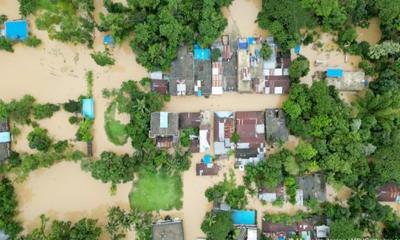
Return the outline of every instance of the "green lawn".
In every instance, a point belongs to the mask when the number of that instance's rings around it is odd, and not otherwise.
[[[125,125],[123,124],[119,121],[115,119],[116,110],[117,106],[116,103],[112,103],[107,109],[104,116],[105,120],[105,128],[106,134],[108,138],[113,144],[118,145],[123,145],[127,142],[128,138],[128,134],[127,134]]]
[[[132,193],[130,195],[130,203],[132,208],[138,209],[143,211],[147,211],[170,210],[175,208],[179,210],[182,206],[182,202],[181,199],[183,194],[182,189],[182,181],[180,176],[169,176],[165,174],[157,174],[144,172],[140,174],[139,180],[134,184]]]

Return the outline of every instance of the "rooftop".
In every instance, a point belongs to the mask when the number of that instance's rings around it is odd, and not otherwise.
[[[167,136],[177,137],[179,136],[178,121],[179,118],[177,113],[158,112],[155,112],[151,113],[151,124],[149,136],[152,138],[161,137],[169,137]]]
[[[0,135],[3,135],[3,137],[0,136],[0,138],[3,138],[3,141],[0,142],[0,163],[1,163],[7,159],[10,155],[10,151],[11,143],[10,144],[11,137],[9,133],[9,128],[8,121],[6,120],[0,120]]]
[[[384,185],[377,190],[377,199],[378,201],[387,202],[395,202],[400,203],[400,187],[394,183],[388,183]]]
[[[182,221],[164,221],[153,224],[152,231],[152,239],[155,240],[183,240],[184,238]]]
[[[199,128],[200,126],[202,117],[200,112],[182,112],[184,113],[179,113],[179,126],[181,129],[190,128]]]
[[[168,95],[169,91],[169,82],[167,80],[153,79],[152,80],[151,90],[154,92],[156,92],[161,95]]]
[[[93,98],[89,98],[87,99],[83,99],[82,102],[82,112],[83,118],[94,119],[94,102]]]
[[[213,163],[212,163],[209,165],[207,165],[202,162],[203,163],[197,163],[196,166],[196,175],[199,176],[211,176],[218,175],[219,170],[219,166],[217,164]]]
[[[234,131],[234,124],[235,122],[234,117],[234,113],[232,112],[215,112],[214,115],[214,151],[216,155],[223,155],[227,154],[228,149],[226,149],[231,147],[231,143],[230,139]]]
[[[314,175],[310,175],[299,177],[297,177],[297,181],[299,189],[300,190],[302,191],[303,199],[307,200],[311,198],[315,198],[319,201],[324,202],[322,201],[326,201],[326,185],[324,176],[320,174],[312,174]]]
[[[365,73],[363,71],[349,72],[347,71],[342,73],[342,78],[331,77],[327,77],[327,81],[328,85],[330,85],[334,86],[340,91],[360,91],[364,89],[368,86],[368,82],[366,79]]]
[[[4,29],[4,34],[7,39],[15,41],[18,40],[25,41],[28,37],[28,24],[26,20],[16,20],[14,21],[7,21],[4,23],[5,31]]]
[[[194,95],[194,71],[193,73],[194,64],[193,53],[188,51],[187,47],[185,46],[178,49],[177,58],[172,62],[171,71],[167,74],[165,78],[169,80],[169,91],[172,96],[183,95]]]
[[[265,115],[266,117],[266,136],[267,142],[271,144],[272,143],[281,141],[285,142],[288,140],[289,132],[289,131],[286,125],[286,117],[284,111],[281,109],[275,108],[273,109],[266,109]]]
[[[260,147],[264,147],[265,143],[265,137],[264,112],[260,111],[251,111],[247,112],[235,112],[236,132],[240,135],[240,139],[238,143],[238,148],[249,148],[256,149]]]

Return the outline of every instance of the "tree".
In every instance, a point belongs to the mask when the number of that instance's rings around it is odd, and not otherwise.
[[[225,240],[234,229],[234,226],[232,221],[231,214],[229,211],[219,211],[217,212],[208,212],[205,217],[203,221],[201,226],[201,230],[207,235],[207,239],[214,240]]]
[[[19,11],[22,16],[26,17],[30,14],[34,13],[37,10],[38,6],[37,1],[33,0],[18,0],[19,4]]]
[[[340,29],[347,19],[347,16],[344,9],[341,5],[338,0],[301,0],[303,6],[312,11],[315,15],[319,21],[322,26],[324,31],[328,31],[334,29]]]
[[[240,139],[240,135],[235,131],[232,135],[231,137],[231,141],[236,144],[238,143]]]
[[[289,74],[290,78],[294,81],[297,81],[299,78],[307,75],[309,71],[309,66],[310,64],[307,58],[303,56],[300,56],[297,58],[290,64],[289,69]]]
[[[111,54],[107,51],[103,51],[105,52],[95,52],[91,53],[91,56],[94,61],[100,66],[113,65],[115,64],[115,60],[111,57]]]
[[[63,106],[64,110],[71,113],[80,113],[82,110],[82,105],[80,101],[72,100],[68,100],[68,102],[64,103]]]
[[[49,149],[52,143],[52,141],[50,137],[48,135],[47,130],[39,127],[35,127],[28,135],[28,137],[29,147],[32,149],[38,149],[36,150],[47,152]]]
[[[221,52],[219,48],[215,48],[211,50],[213,51],[211,52],[212,54],[211,58],[213,62],[219,61],[218,60],[221,56]]]
[[[400,52],[400,43],[399,43],[392,41],[385,41],[379,44],[376,44],[370,47],[370,50],[369,55],[371,59],[378,59],[392,55],[398,55]]]
[[[0,16],[0,25],[3,25],[8,19],[8,17],[6,15],[2,14]]]
[[[285,177],[284,183],[286,190],[286,194],[287,194],[289,198],[289,202],[293,204],[297,203],[296,202],[296,199],[297,183],[295,178],[293,177],[287,177],[286,179]]]
[[[27,124],[31,122],[30,118],[31,112],[35,102],[35,98],[29,95],[25,95],[19,101],[15,100],[13,100],[8,104],[7,105],[7,111],[11,120],[21,124]]]
[[[14,51],[13,47],[12,42],[9,41],[6,37],[2,36],[0,36],[0,50],[4,50],[8,52],[14,52]]]
[[[39,120],[52,117],[54,113],[60,110],[60,107],[57,105],[48,103],[46,104],[35,104],[32,109],[34,118],[38,120]]]
[[[273,52],[272,51],[271,47],[268,43],[264,42],[262,45],[262,47],[260,51],[260,54],[263,59],[269,59],[271,56]]]
[[[17,216],[17,208],[18,204],[17,199],[14,188],[11,181],[7,178],[1,178],[0,183],[0,207],[1,205],[0,212],[0,228],[8,235],[13,239],[16,239],[17,235],[23,230],[22,224],[16,220]]]
[[[362,231],[355,226],[352,221],[346,220],[337,220],[339,221],[334,221],[330,226],[330,238],[335,239],[345,239],[360,238],[364,237]]]

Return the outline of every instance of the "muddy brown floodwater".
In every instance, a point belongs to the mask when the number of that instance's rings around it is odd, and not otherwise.
[[[0,94],[1,99],[8,100],[21,97],[25,94],[31,94],[40,102],[62,103],[86,93],[85,73],[90,69],[94,74],[94,90],[96,120],[94,126],[94,152],[97,157],[102,151],[112,151],[118,153],[133,153],[129,142],[124,146],[115,146],[108,141],[104,129],[104,114],[109,102],[101,96],[102,88],[118,88],[122,82],[130,79],[138,80],[147,75],[147,71],[136,62],[127,42],[115,48],[113,54],[116,61],[116,66],[102,68],[96,65],[90,57],[91,50],[85,46],[68,44],[50,40],[45,32],[35,29],[33,18],[29,18],[30,30],[44,42],[41,47],[35,49],[18,44],[12,54],[0,50],[0,63],[2,75]],[[55,219],[76,220],[82,217],[96,217],[102,224],[106,222],[106,209],[117,204],[125,209],[129,208],[128,196],[132,183],[120,184],[116,196],[110,196],[110,185],[94,180],[88,173],[82,172],[78,163],[70,162],[61,162],[48,169],[40,169],[33,172],[24,183],[15,184],[19,203],[19,218],[23,223],[27,231],[39,226],[39,215],[45,214]],[[161,212],[160,214],[182,217],[184,221],[185,238],[191,240],[204,236],[200,229],[204,214],[212,208],[204,196],[204,190],[223,179],[223,173],[227,173],[233,165],[233,160],[223,160],[219,162],[222,167],[221,173],[214,177],[196,177],[195,172],[195,164],[201,160],[202,154],[194,154],[191,169],[183,174],[184,189],[183,208],[178,211]],[[253,110],[262,110],[268,107],[281,107],[286,96],[240,94],[236,93],[228,93],[221,96],[213,96],[209,99],[191,96],[185,97],[173,97],[164,110],[175,112],[209,110],[230,110],[234,111]],[[253,35],[266,36],[267,32],[257,27],[256,17],[261,6],[261,0],[235,0],[231,6],[222,10],[228,21],[228,26],[225,32],[243,36]],[[48,129],[51,136],[57,139],[73,139],[77,128],[68,123],[69,113],[60,111],[50,119],[39,121],[40,125]],[[332,51],[328,53],[315,51],[311,48],[305,47],[302,52],[313,62],[317,58],[328,58],[330,66],[341,66],[352,70],[360,59],[352,57],[345,64],[343,54]],[[288,204],[279,210],[269,205],[262,205],[257,199],[249,198],[249,208],[257,209],[260,225],[262,213],[282,211],[292,213],[299,209]],[[12,19],[20,18],[18,11],[18,2],[14,0],[0,0],[0,12]],[[15,140],[13,147],[18,151],[31,152],[25,139],[32,127],[24,126],[20,135]],[[372,43],[377,41],[377,20],[372,20],[370,28],[373,30],[358,29],[361,38]],[[94,50],[103,50],[102,33],[96,32]],[[96,9],[95,14],[97,21],[99,12],[104,11],[101,0],[95,0]],[[287,146],[292,149],[296,146],[298,140],[292,135]],[[327,34],[321,38],[329,49],[333,43]],[[243,172],[235,171],[237,182],[241,184]],[[348,196],[348,192],[344,191],[338,197],[345,200]],[[76,144],[75,148],[84,150],[84,144]],[[302,81],[310,83],[310,76],[306,76]],[[135,239],[132,231],[126,239]],[[128,121],[127,116],[122,116],[122,121]],[[336,193],[330,187],[332,194],[332,199]],[[108,239],[103,234],[102,239]],[[311,72],[317,69],[312,68]]]

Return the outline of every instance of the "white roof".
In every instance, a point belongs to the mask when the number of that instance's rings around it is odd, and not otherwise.
[[[201,131],[200,129],[199,136],[200,148],[200,152],[204,152],[210,149],[210,146],[207,138],[208,132],[208,130],[202,129]]]
[[[283,94],[283,87],[275,87],[274,92],[276,94]]]
[[[299,189],[297,190],[296,191],[296,205],[301,206],[303,206],[303,190]]]
[[[258,232],[257,234],[257,229],[247,229],[247,240],[257,240]]]
[[[262,200],[269,202],[274,202],[277,198],[277,197],[276,193],[261,193],[263,194],[259,194],[259,199]]]
[[[322,225],[320,226],[316,226],[316,230],[317,238],[327,238],[329,233],[330,228],[328,227],[330,226]]]
[[[214,154],[217,155],[223,155],[227,154],[227,148],[226,150],[224,142],[214,142]]]
[[[276,68],[278,69],[274,69],[274,74],[272,75],[277,76],[282,76],[283,74],[283,72],[281,68]]]
[[[264,126],[265,128],[264,124],[257,124],[256,127],[256,133],[261,134],[265,132]]]
[[[218,125],[218,134],[219,140],[223,141],[225,138],[225,124],[223,122],[219,122]]]
[[[216,114],[216,115],[221,118],[228,118],[233,117],[233,112],[225,111],[219,111],[214,113]]]
[[[163,73],[161,71],[157,71],[155,72],[151,72],[150,74],[150,78],[153,79],[163,79]]]
[[[218,75],[219,73],[219,68],[212,68],[212,74],[214,75]]]

